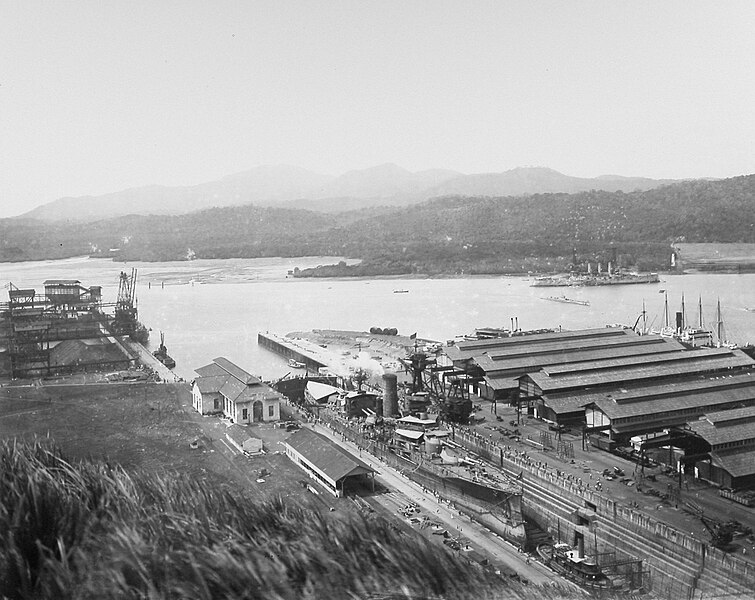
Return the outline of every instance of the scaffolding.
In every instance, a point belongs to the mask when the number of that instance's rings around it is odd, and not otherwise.
[[[103,303],[101,286],[84,287],[79,280],[49,280],[44,282],[45,294],[38,294],[35,289],[22,289],[8,283],[8,302],[0,305],[1,334],[8,349],[9,374],[13,378],[26,377],[34,375],[50,375],[53,368],[51,360],[51,349],[56,343],[67,340],[81,340],[104,337],[110,335],[126,335],[134,332],[138,324],[135,294],[136,270],[132,269],[131,275],[121,272],[118,298],[115,303]]]

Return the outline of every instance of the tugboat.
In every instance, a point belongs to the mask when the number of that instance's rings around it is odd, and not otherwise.
[[[607,576],[603,573],[599,565],[591,558],[585,556],[564,542],[554,544],[542,544],[537,547],[537,553],[551,569],[583,585],[594,587],[610,587],[611,583]]]
[[[153,352],[153,355],[165,366],[170,369],[174,368],[176,364],[175,360],[170,356],[168,355],[166,346],[164,344],[164,334],[162,331],[160,334],[160,345],[158,349]]]
[[[288,366],[292,368],[299,369],[304,369],[306,366],[306,364],[302,362],[296,361],[296,360],[292,358],[288,360]]]

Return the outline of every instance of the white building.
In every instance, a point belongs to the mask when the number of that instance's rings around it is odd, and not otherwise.
[[[244,423],[276,421],[280,419],[280,404],[282,397],[279,393],[225,358],[218,357],[210,364],[195,370],[198,376],[192,385],[193,407],[202,414],[221,414],[236,423]]]

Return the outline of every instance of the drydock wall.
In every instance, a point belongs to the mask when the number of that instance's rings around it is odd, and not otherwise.
[[[620,504],[597,492],[586,489],[577,481],[566,479],[523,455],[466,430],[456,429],[453,440],[469,450],[498,465],[513,476],[520,476],[523,482],[523,513],[554,537],[571,544],[581,535],[587,554],[616,553],[616,559],[642,559],[650,576],[646,583],[657,596],[677,599],[710,596],[725,591],[729,594],[751,594],[755,586],[755,566],[735,555],[728,554],[661,522],[647,514]]]

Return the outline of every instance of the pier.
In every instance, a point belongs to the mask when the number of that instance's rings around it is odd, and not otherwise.
[[[288,359],[293,359],[304,364],[307,371],[318,372],[320,368],[332,368],[327,363],[322,355],[315,350],[314,344],[302,339],[294,339],[281,336],[268,332],[264,333],[260,332],[258,335],[258,345],[274,352]]]

